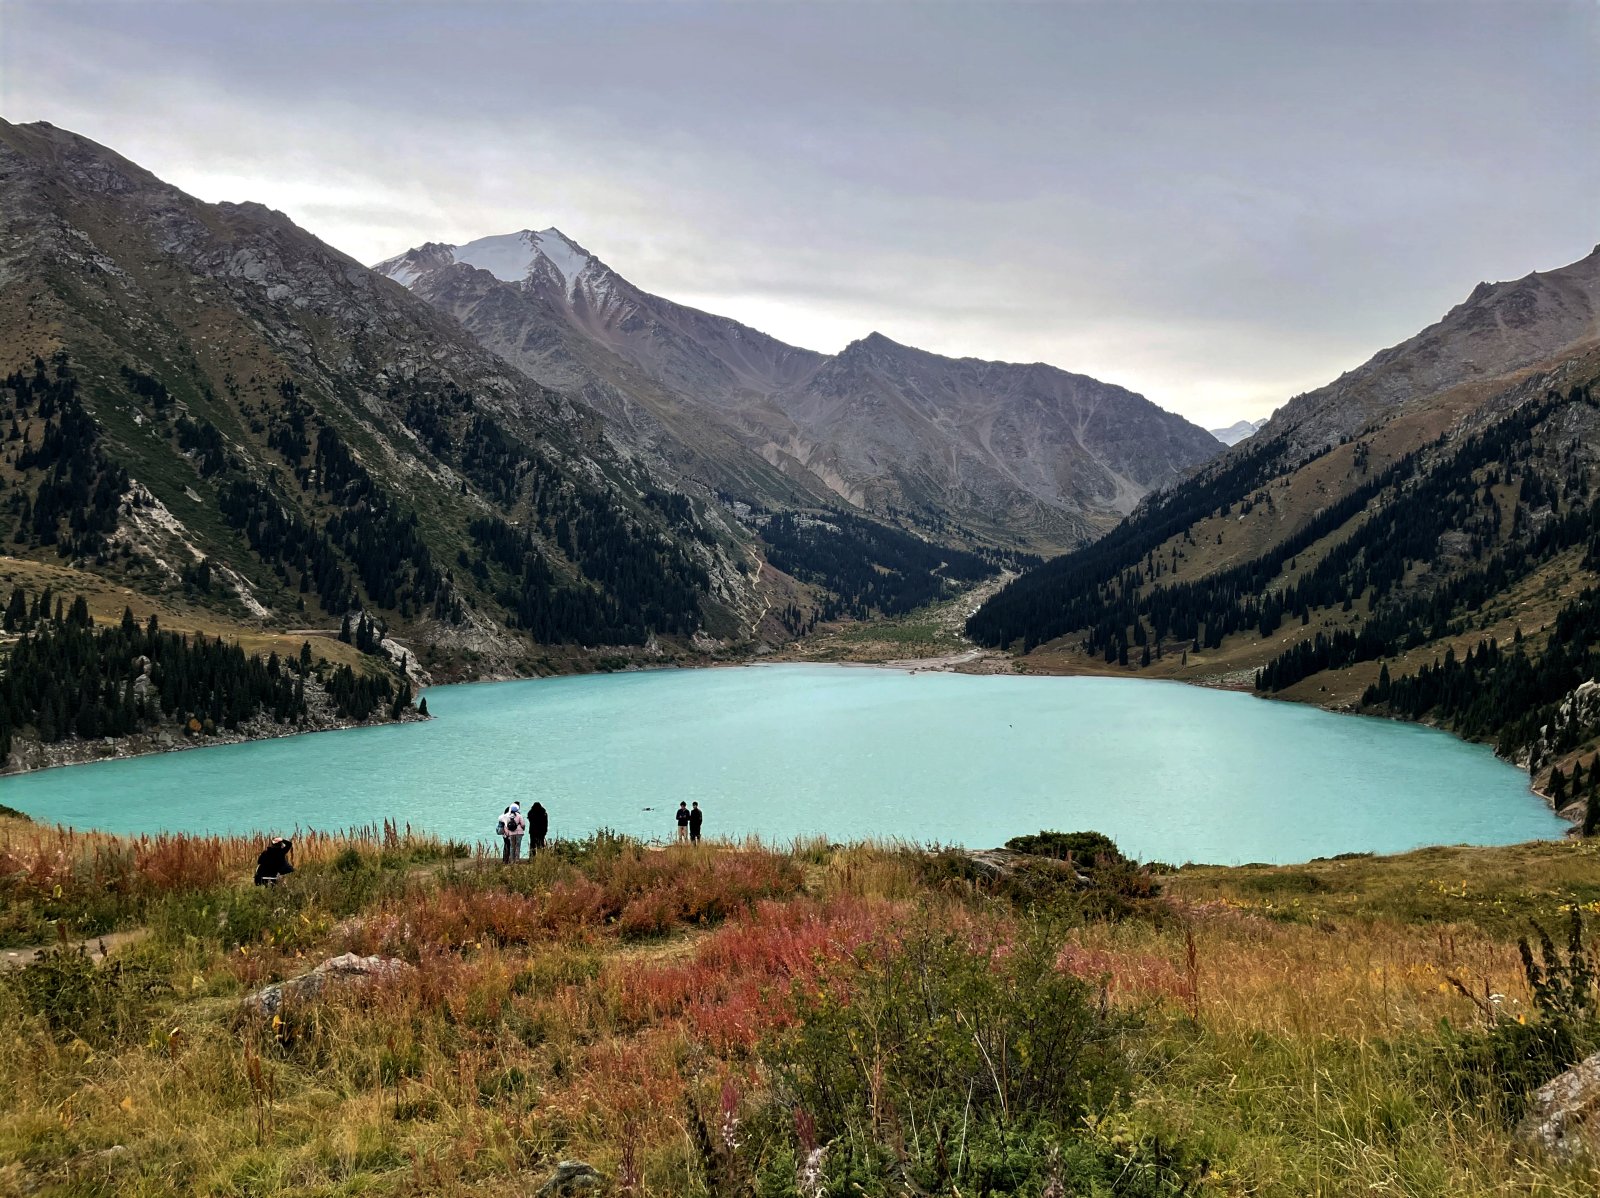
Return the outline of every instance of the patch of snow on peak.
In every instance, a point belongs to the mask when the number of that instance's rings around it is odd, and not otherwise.
[[[538,251],[555,267],[570,288],[591,261],[590,257],[571,243],[558,229],[552,228],[528,235]]]
[[[383,273],[389,278],[409,289],[422,272],[413,265],[406,257],[394,259],[384,265]]]
[[[499,279],[510,282],[519,282],[529,275],[539,248],[536,234],[526,230],[517,233],[484,237],[453,248],[455,260],[489,272]]]
[[[1225,429],[1213,429],[1209,430],[1214,437],[1226,445],[1232,446],[1252,436],[1267,424],[1266,419],[1254,421],[1242,420]]]

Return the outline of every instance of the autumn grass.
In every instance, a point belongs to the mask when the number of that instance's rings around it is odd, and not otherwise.
[[[1600,1174],[1523,1155],[1513,1136],[1516,1103],[1463,1071],[1461,1044],[1486,1033],[1487,1017],[1452,978],[1508,1020],[1538,1019],[1514,943],[1531,916],[1554,924],[1569,903],[1594,903],[1600,863],[1588,844],[1445,850],[1278,867],[1190,868],[1163,878],[1163,894],[1115,922],[1082,918],[1071,899],[1024,908],[942,882],[907,845],[711,844],[653,849],[610,837],[568,844],[511,870],[393,828],[344,837],[302,837],[301,870],[281,889],[248,887],[254,844],[230,838],[118,840],[8,824],[0,832],[9,860],[79,885],[112,859],[142,897],[115,910],[147,919],[154,933],[99,972],[61,975],[100,999],[72,1025],[13,977],[0,977],[0,1151],[0,1194],[500,1194],[529,1192],[555,1160],[577,1156],[605,1172],[615,1192],[664,1195],[720,1193],[806,1131],[775,1071],[807,1016],[855,992],[932,933],[1000,967],[1045,936],[1057,972],[1082,981],[1089,1015],[1103,1002],[1130,1079],[1125,1095],[1060,1133],[1065,1143],[1136,1169],[1161,1154],[1189,1192],[1222,1195],[1591,1195]],[[262,1020],[243,1013],[242,995],[342,951],[399,956],[411,970]],[[0,911],[38,914],[37,883],[8,883]],[[912,1133],[881,1114],[876,1133],[887,1144]]]

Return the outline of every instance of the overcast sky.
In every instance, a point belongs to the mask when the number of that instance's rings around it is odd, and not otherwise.
[[[89,3],[0,0],[0,114],[13,121],[47,120],[99,140],[201,198],[262,201],[366,263],[422,243],[555,225],[643,288],[744,321],[792,342],[831,352],[871,331],[944,354],[1043,361],[1126,385],[1208,426],[1260,415],[1429,324],[1477,284],[1566,264],[1600,240],[1600,9],[1593,1],[1475,3],[785,3]]]

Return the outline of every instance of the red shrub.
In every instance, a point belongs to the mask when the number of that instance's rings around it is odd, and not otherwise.
[[[836,899],[824,904],[805,899],[787,903],[761,902],[753,911],[704,939],[688,962],[618,969],[615,975],[620,1012],[629,1021],[642,1026],[681,1016],[692,1033],[718,1051],[749,1048],[767,1031],[786,1022],[787,988],[796,980],[812,977],[827,965],[890,933],[904,912],[894,904],[856,899]]]

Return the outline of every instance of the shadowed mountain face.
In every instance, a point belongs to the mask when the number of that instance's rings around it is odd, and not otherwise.
[[[689,499],[611,443],[591,410],[515,371],[442,313],[258,204],[202,204],[93,142],[47,125],[0,125],[0,380],[0,409],[29,449],[5,452],[0,532],[16,552],[59,556],[151,592],[187,587],[199,559],[214,560],[215,591],[196,598],[265,624],[324,624],[357,609],[383,616],[399,634],[497,669],[520,668],[532,643],[639,644],[655,634],[688,638],[709,627],[726,635],[757,601],[742,565],[746,533],[725,523],[720,504]]]
[[[378,269],[461,322],[489,347],[543,384],[576,392],[605,413],[634,448],[649,450],[740,498],[775,505],[840,500],[877,515],[894,514],[929,531],[996,544],[1054,548],[1081,543],[1127,512],[1149,491],[1175,482],[1221,449],[1208,433],[1131,392],[1050,367],[950,359],[912,349],[874,333],[832,357],[790,346],[732,320],[691,309],[639,290],[558,230],[484,238],[460,247],[429,244],[379,264]]]

